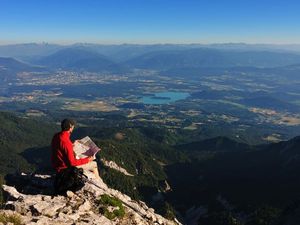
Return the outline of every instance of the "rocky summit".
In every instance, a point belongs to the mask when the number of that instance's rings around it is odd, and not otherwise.
[[[10,216],[18,219],[20,224],[35,225],[39,224],[42,225],[48,224],[55,225],[77,225],[81,224],[98,225],[112,225],[116,224],[121,225],[132,225],[130,224],[143,225],[153,224],[160,225],[170,225],[181,224],[177,221],[171,221],[155,213],[153,208],[149,208],[144,202],[132,200],[130,197],[116,190],[110,188],[105,184],[101,178],[95,178],[92,173],[85,172],[89,180],[82,189],[74,193],[69,190],[65,196],[53,195],[52,192],[53,177],[49,175],[28,174],[14,175],[8,179],[7,185],[3,185],[3,189],[7,197],[6,203],[0,213],[0,215]]]

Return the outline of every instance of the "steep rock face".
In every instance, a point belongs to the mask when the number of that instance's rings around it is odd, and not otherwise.
[[[112,225],[116,224],[121,225],[134,224],[138,225],[159,224],[164,225],[179,224],[181,223],[168,220],[154,212],[154,209],[148,207],[144,202],[132,200],[129,196],[125,195],[118,191],[110,188],[100,179],[96,179],[92,173],[86,172],[89,180],[81,190],[75,193],[68,191],[66,196],[54,196],[50,193],[53,180],[51,176],[47,175],[33,175],[21,174],[18,178],[13,180],[18,180],[19,184],[15,187],[7,185],[3,185],[3,189],[8,197],[6,204],[1,211],[9,214],[13,211],[19,215],[23,223],[28,225],[39,224],[61,224],[67,225],[76,224],[95,224]],[[113,219],[109,219],[99,212],[98,199],[104,194],[115,197],[121,201],[125,211],[125,216]],[[112,211],[119,207],[113,207],[109,206],[107,210]]]
[[[134,175],[127,172],[127,170],[118,165],[113,161],[109,161],[104,159],[101,159],[101,161],[105,166],[118,171],[122,173],[127,176],[134,176]]]

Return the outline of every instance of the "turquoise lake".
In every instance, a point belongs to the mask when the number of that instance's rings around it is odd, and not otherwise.
[[[156,93],[152,96],[143,96],[140,101],[145,104],[165,104],[185,99],[191,95],[189,93],[181,92],[158,92],[160,93]]]

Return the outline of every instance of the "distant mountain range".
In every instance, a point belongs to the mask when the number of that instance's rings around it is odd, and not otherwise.
[[[19,60],[22,60],[30,62],[32,60],[45,56],[52,54],[57,51],[66,47],[62,45],[50,44],[43,43],[45,44],[29,43],[25,44],[4,45],[0,46],[0,56],[5,57],[11,57],[15,58]]]
[[[46,66],[50,68],[81,71],[98,72],[126,72],[126,67],[116,63],[104,56],[96,52],[84,49],[74,48],[68,48],[60,50],[55,53],[37,60],[36,63]]]
[[[130,60],[127,62],[130,66],[138,68],[165,70],[177,68],[192,68],[219,67],[223,68],[234,67],[263,67],[261,68],[284,66],[299,63],[300,61],[300,54],[284,53],[261,51],[250,51],[244,52],[219,50],[206,48],[197,48],[197,49],[166,51],[154,52],[148,53]]]
[[[3,52],[18,53],[22,50],[25,54],[35,55],[42,52],[49,51],[54,49],[74,47],[86,47],[99,48],[99,50],[110,52],[115,51],[118,49],[134,48],[138,49],[149,48],[162,49],[179,48],[206,47],[222,49],[247,50],[266,50],[275,49],[283,51],[300,51],[300,44],[258,44],[236,43],[226,43],[204,44],[196,44],[198,43],[190,44],[136,44],[113,44],[109,45],[105,44],[85,43],[78,43],[67,45],[63,45],[47,43],[35,43],[34,42],[30,43],[12,44],[6,45],[0,45],[0,52]]]
[[[81,48],[69,48],[60,50],[55,53],[35,61],[35,63],[53,68],[57,68],[75,70],[83,70],[93,72],[126,72],[129,68],[150,69],[154,69],[162,71],[172,69],[170,70],[201,68],[218,68],[247,67],[257,67],[264,68],[286,66],[300,63],[300,55],[289,53],[284,53],[260,51],[251,51],[245,52],[220,50],[205,48],[200,48],[172,50],[157,51],[143,54],[122,63],[116,63],[110,58],[90,49],[79,47]]]
[[[115,62],[124,62],[149,53],[154,52],[174,51],[183,50],[189,50],[202,48],[217,50],[236,52],[250,52],[254,51],[259,52],[295,53],[300,55],[300,45],[282,45],[260,44],[231,43],[210,44],[206,45],[202,44],[160,44],[144,45],[132,44],[110,45],[93,44],[85,43],[81,43],[70,45],[61,45],[44,43],[40,44],[34,43],[27,43],[29,44],[0,45],[0,57],[12,57],[30,62],[31,61],[36,60],[42,57],[50,55],[62,49],[77,48],[85,49],[89,51],[93,51],[98,53],[111,59]]]
[[[285,51],[272,50],[250,50],[230,48],[201,47],[198,45],[152,45],[148,46],[140,45],[126,45],[106,46],[86,44],[69,46],[47,45],[41,45],[31,44],[29,45],[7,46],[0,46],[0,55],[14,55],[18,58],[24,59],[31,64],[38,65],[52,69],[58,69],[78,71],[118,73],[126,73],[134,69],[144,69],[157,70],[166,75],[176,75],[185,74],[186,76],[204,74],[208,75],[222,73],[226,70],[236,72],[241,70],[252,71],[260,71],[264,70],[273,71],[276,73],[284,73],[284,71],[289,70],[291,74],[298,73],[300,62],[300,53],[298,54]],[[17,70],[23,67],[12,63],[8,66],[13,70]],[[20,56],[24,47],[27,50]],[[9,53],[9,48],[13,49],[12,53]],[[23,65],[24,70],[30,68]],[[29,55],[33,51],[35,55]]]

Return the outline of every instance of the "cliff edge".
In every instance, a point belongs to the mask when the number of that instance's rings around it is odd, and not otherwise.
[[[47,224],[56,225],[75,225],[85,224],[94,225],[98,224],[107,225],[129,225],[133,224],[140,225],[170,225],[181,224],[177,221],[171,221],[155,213],[153,209],[148,207],[144,202],[132,200],[130,197],[116,190],[110,188],[105,184],[101,178],[95,178],[92,173],[86,172],[89,180],[82,189],[74,193],[69,190],[65,196],[56,196],[52,195],[52,190],[53,178],[49,175],[31,175],[27,174],[15,175],[8,179],[7,185],[3,185],[3,189],[7,197],[6,203],[0,213],[8,215],[12,214],[20,219],[21,224],[36,225],[38,224],[43,225]]]

